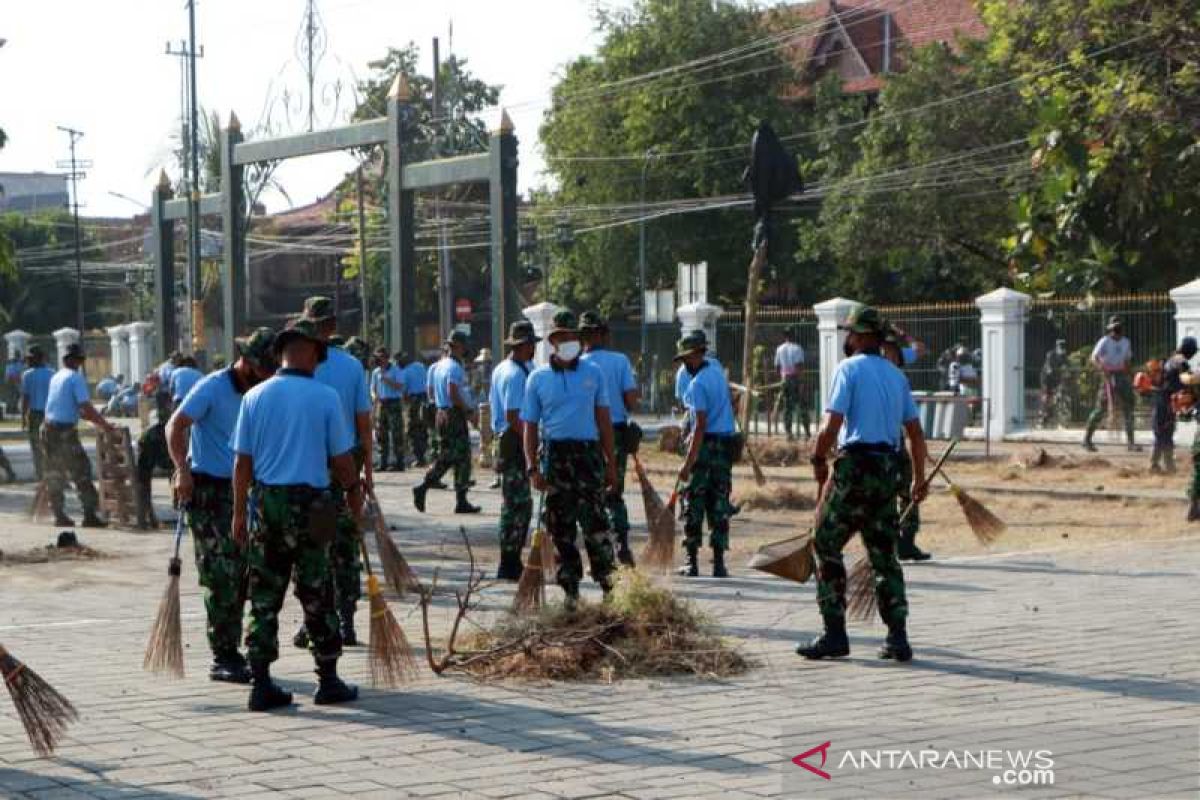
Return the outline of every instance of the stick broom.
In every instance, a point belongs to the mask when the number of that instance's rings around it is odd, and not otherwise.
[[[19,717],[34,750],[40,756],[45,757],[51,755],[70,723],[78,720],[78,713],[72,704],[35,672],[13,656],[0,644],[0,673],[11,697]]]
[[[185,528],[185,512],[180,508],[177,518],[173,554],[168,567],[168,583],[159,605],[157,614],[147,643],[143,665],[144,669],[156,674],[166,674],[175,678],[184,678],[184,663],[182,641],[180,599],[180,580],[181,570],[180,547]]]
[[[408,590],[417,590],[420,586],[419,578],[402,554],[389,533],[382,509],[372,489],[368,497],[368,512],[373,518],[376,545],[382,570],[386,581],[402,599]]]

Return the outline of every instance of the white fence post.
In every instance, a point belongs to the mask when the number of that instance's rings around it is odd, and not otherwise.
[[[28,347],[29,333],[19,329],[4,334],[4,338],[7,344],[7,356],[10,358],[16,354],[23,356],[27,354]]]
[[[152,351],[153,343],[152,339],[153,325],[148,322],[135,322],[128,325],[129,333],[129,368],[132,374],[128,376],[131,383],[139,384],[152,367]]]
[[[130,375],[130,356],[129,325],[119,325],[105,329],[110,337],[111,359],[111,371],[114,376],[120,375],[132,381],[134,376]]]
[[[852,300],[837,297],[814,305],[813,309],[818,319],[818,343],[819,391],[818,415],[822,413],[832,385],[832,378],[838,364],[844,357],[843,349],[847,332],[838,329],[838,325],[845,321],[851,311],[863,304]]]
[[[52,333],[56,343],[57,353],[57,359],[56,368],[61,365],[63,357],[69,345],[81,343],[80,332],[72,328],[64,327]]]
[[[676,309],[676,314],[679,320],[681,332],[680,338],[695,330],[702,330],[706,335],[708,342],[708,351],[715,356],[717,352],[717,323],[723,310],[719,307],[705,302],[696,302],[681,306]]]
[[[1200,279],[1197,279],[1171,290],[1169,294],[1176,307],[1175,317],[1177,333],[1175,345],[1186,336],[1192,336],[1200,339]]]
[[[543,340],[536,345],[535,361],[540,367],[549,364],[550,347],[546,339],[547,331],[551,328],[554,315],[564,309],[560,306],[547,302],[543,302],[523,309],[522,313],[534,326],[535,334]]]
[[[975,299],[981,315],[983,362],[981,376],[983,397],[988,398],[986,411],[990,416],[990,433],[992,438],[1001,439],[1024,424],[1024,386],[1025,328],[1027,312],[1031,300],[1030,296],[1007,288],[1001,288]]]

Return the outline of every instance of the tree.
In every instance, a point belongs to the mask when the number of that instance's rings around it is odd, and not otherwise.
[[[739,194],[746,190],[740,177],[748,161],[749,141],[760,120],[769,120],[780,133],[795,129],[798,113],[783,97],[794,76],[778,48],[768,47],[754,57],[703,69],[667,73],[647,81],[633,78],[741,46],[767,35],[766,22],[760,11],[724,0],[639,0],[626,10],[597,10],[597,24],[604,37],[596,53],[570,62],[553,91],[553,101],[541,127],[541,140],[554,184],[549,210],[536,216],[548,235],[557,218],[554,207],[623,206],[620,211],[576,211],[572,215],[580,229],[598,229],[578,237],[576,245],[551,270],[551,292],[555,300],[610,312],[638,305],[638,224],[625,224],[638,218],[644,176],[647,202]],[[752,217],[746,208],[664,216],[646,221],[648,284],[673,281],[677,262],[708,261],[710,288],[728,302],[744,293]],[[791,253],[790,228],[785,225],[775,253]]]
[[[1016,196],[1016,228],[1007,243],[1021,285],[1033,290],[1083,292],[1130,289],[1164,289],[1194,277],[1194,255],[1200,247],[1200,227],[1195,223],[1200,195],[1200,19],[1194,0],[1042,0],[1034,4],[987,0],[981,5],[991,33],[989,55],[994,63],[1023,76],[1022,96],[1037,115],[1031,159],[1034,180]]]
[[[67,321],[75,322],[75,294],[74,234],[71,216],[63,210],[30,216],[14,213],[0,214],[0,325],[18,327],[34,332],[47,332]],[[82,231],[82,252],[84,260],[94,260],[101,255],[87,229]],[[98,291],[85,286],[85,308],[96,310],[99,306]]]

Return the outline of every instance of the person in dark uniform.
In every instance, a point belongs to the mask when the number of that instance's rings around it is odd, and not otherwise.
[[[381,346],[375,353],[376,365],[371,376],[371,390],[378,407],[376,422],[376,437],[379,454],[379,471],[405,471],[405,439],[403,402],[405,391],[403,371],[398,364],[393,364],[387,349]]]
[[[1189,336],[1182,339],[1176,352],[1164,363],[1159,384],[1153,388],[1152,426],[1154,435],[1154,443],[1150,467],[1152,473],[1174,474],[1176,470],[1174,437],[1176,426],[1176,414],[1171,403],[1171,397],[1183,389],[1182,376],[1190,372],[1189,360],[1197,354],[1197,342],[1195,338]]]
[[[692,334],[680,340],[675,360],[681,362],[690,378],[684,394],[684,403],[693,426],[684,462],[679,471],[677,482],[683,509],[687,563],[680,573],[691,578],[699,575],[698,553],[703,540],[704,519],[708,520],[713,562],[713,577],[722,578],[728,577],[724,556],[729,547],[729,521],[734,512],[730,497],[732,485],[732,470],[737,443],[735,422],[729,383],[720,367],[708,360],[706,338]]]
[[[45,483],[56,526],[74,527],[74,521],[65,514],[64,488],[68,478],[74,483],[84,511],[83,527],[106,527],[107,523],[98,516],[99,497],[92,480],[91,464],[79,438],[77,427],[80,418],[86,419],[96,427],[110,433],[115,432],[115,427],[101,416],[91,403],[87,383],[80,369],[85,359],[83,348],[77,343],[67,346],[62,359],[63,367],[55,373],[49,384],[45,417],[41,431],[42,445],[45,455]]]
[[[539,340],[530,321],[520,321],[512,324],[504,344],[510,355],[494,368],[489,384],[489,404],[492,411],[491,427],[498,444],[497,468],[501,478],[502,503],[499,522],[500,562],[496,578],[503,580],[518,580],[523,570],[521,554],[526,541],[533,511],[532,497],[522,449],[523,431],[519,417],[536,344]]]
[[[1062,389],[1064,374],[1069,366],[1065,339],[1057,339],[1054,348],[1046,353],[1040,373],[1040,425],[1047,428],[1057,415],[1057,404],[1058,396]],[[1056,420],[1060,424],[1066,424],[1070,420]]]
[[[848,332],[847,347],[854,354],[839,364],[834,374],[824,423],[818,435],[811,460],[818,485],[822,487],[819,516],[813,540],[818,564],[817,600],[824,621],[824,634],[797,649],[798,654],[809,659],[841,658],[851,652],[845,624],[846,572],[841,551],[854,533],[860,532],[873,570],[879,613],[889,630],[879,657],[905,662],[913,658],[906,627],[908,611],[903,575],[897,556],[899,477],[905,472],[901,452],[904,436],[908,437],[913,474],[911,496],[919,504],[926,496],[925,473],[926,447],[907,377],[881,354],[884,325],[876,309],[859,305],[841,327]],[[836,443],[839,453],[831,471],[827,461]]]
[[[21,408],[29,443],[37,479],[42,480],[44,476],[44,456],[40,436],[40,430],[44,419],[50,383],[55,371],[45,364],[45,353],[39,345],[31,345],[27,352],[27,361],[28,367],[21,376]]]
[[[428,406],[426,394],[428,387],[428,369],[419,357],[409,360],[407,354],[397,353],[398,363],[404,363],[403,371],[408,421],[408,432],[416,467],[428,467],[427,455],[429,443],[426,417]]]
[[[606,497],[611,529],[616,539],[618,561],[625,566],[634,566],[634,557],[629,544],[630,524],[628,510],[624,500],[624,486],[629,457],[635,451],[642,432],[630,416],[637,411],[640,400],[640,393],[631,362],[624,354],[608,349],[609,329],[606,321],[596,312],[585,312],[580,318],[580,331],[584,346],[583,361],[593,363],[600,368],[604,376],[614,434],[614,446],[616,459],[617,485]]]
[[[478,514],[481,509],[467,500],[471,474],[471,450],[468,424],[477,420],[471,401],[463,360],[468,344],[468,337],[460,331],[454,331],[447,340],[447,353],[432,371],[430,381],[437,410],[436,424],[438,443],[437,459],[420,484],[413,487],[414,507],[424,513],[428,489],[437,484],[447,471],[453,469],[456,498],[455,514]]]
[[[552,537],[558,554],[557,581],[564,591],[569,609],[578,602],[583,566],[575,537],[581,531],[593,577],[606,595],[611,591],[616,563],[604,492],[613,490],[617,483],[612,427],[604,375],[596,365],[579,360],[582,352],[575,314],[564,310],[555,315],[547,337],[552,350],[549,365],[536,369],[528,378],[520,417],[524,425],[524,454],[533,489],[545,493],[545,531]]]
[[[193,538],[198,579],[204,590],[208,641],[213,657],[210,680],[245,684],[251,681],[251,673],[239,649],[247,587],[246,552],[232,540],[234,454],[230,444],[245,392],[274,374],[273,330],[259,327],[250,337],[236,340],[237,359],[232,367],[209,374],[191,388],[166,425],[166,437],[175,472],[173,484],[175,501],[185,514]]]
[[[269,665],[278,658],[278,616],[290,579],[302,610],[319,681],[314,700],[318,705],[356,700],[359,690],[342,682],[336,671],[343,645],[335,601],[330,547],[339,532],[339,503],[331,488],[331,474],[355,518],[362,516],[363,488],[353,454],[355,438],[346,422],[345,410],[335,390],[313,378],[328,349],[315,323],[303,318],[291,322],[275,339],[274,352],[283,365],[276,375],[245,394],[233,435],[234,462],[232,528],[235,543],[248,550],[250,620],[246,641],[253,686],[248,703],[250,711],[264,711],[292,704],[292,695],[272,682]],[[253,507],[251,528],[247,509]]]

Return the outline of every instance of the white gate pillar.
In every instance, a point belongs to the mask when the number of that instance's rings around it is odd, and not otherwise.
[[[63,357],[69,345],[81,343],[80,332],[72,328],[68,328],[64,327],[52,333],[56,343],[57,353],[57,361],[55,365],[56,368],[61,365]]]
[[[982,394],[989,399],[987,411],[990,415],[990,430],[992,438],[1001,439],[1006,434],[1022,426],[1024,422],[1024,393],[1025,324],[1031,296],[1006,288],[1000,288],[975,300],[981,312],[983,362],[981,374]]]
[[[681,332],[681,338],[692,331],[697,330],[703,331],[708,341],[708,351],[715,356],[717,351],[717,322],[722,312],[721,307],[704,302],[696,302],[681,306],[676,309],[676,314],[679,320]]]
[[[4,334],[4,338],[7,344],[7,357],[10,358],[15,354],[20,354],[23,358],[27,353],[28,347],[29,333],[19,329]]]
[[[844,359],[843,349],[847,333],[837,327],[848,318],[851,311],[863,304],[858,302],[838,297],[813,305],[813,309],[818,319],[818,359],[820,392],[819,397],[818,413],[822,415],[831,390],[833,376],[839,362]]]
[[[540,367],[549,364],[550,348],[546,336],[552,325],[554,315],[563,310],[563,307],[547,302],[542,302],[523,309],[522,314],[534,325],[535,335],[542,340],[536,345],[535,356],[535,361]]]
[[[152,339],[153,325],[147,322],[136,322],[128,324],[129,354],[129,369],[131,374],[127,376],[132,384],[139,384],[152,367],[152,353],[153,343]]]
[[[130,353],[129,330],[128,325],[120,325],[107,328],[107,332],[110,337],[110,345],[112,357],[111,362],[111,371],[113,376],[122,375],[132,382],[133,378],[130,373]]]
[[[1176,307],[1175,317],[1177,333],[1176,340],[1172,345],[1177,345],[1180,340],[1186,336],[1192,336],[1200,339],[1200,279],[1197,279],[1171,290],[1169,294]]]

